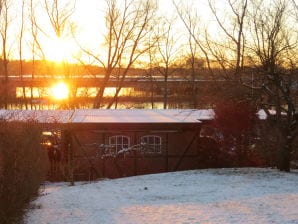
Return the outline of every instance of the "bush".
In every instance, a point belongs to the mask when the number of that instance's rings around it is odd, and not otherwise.
[[[253,136],[254,129],[257,121],[257,112],[255,106],[249,102],[235,102],[231,101],[226,101],[217,103],[215,110],[215,127],[220,131],[223,136],[221,143],[221,147],[226,154],[226,158],[231,161],[229,163],[233,166],[249,166],[257,164],[256,155],[250,149],[250,140]]]
[[[18,223],[24,209],[33,197],[37,195],[40,184],[45,179],[47,167],[47,158],[45,153],[40,144],[41,132],[34,122],[23,123],[11,122],[0,122],[0,223]]]

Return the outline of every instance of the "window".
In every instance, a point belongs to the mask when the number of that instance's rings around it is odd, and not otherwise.
[[[143,144],[145,149],[145,152],[148,153],[161,153],[161,137],[159,136],[151,135],[141,136],[141,144]]]
[[[128,136],[116,135],[118,136],[113,136],[109,137],[109,143],[110,147],[112,147],[115,151],[115,153],[119,152],[121,150],[129,147],[130,145],[130,138]]]

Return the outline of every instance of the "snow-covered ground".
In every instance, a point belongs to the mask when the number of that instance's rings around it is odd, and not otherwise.
[[[76,183],[75,186],[70,186],[66,183],[47,183],[39,198],[33,202],[31,208],[27,213],[26,224],[33,224],[52,223],[65,224],[89,223],[94,224],[111,224],[115,223],[130,224],[159,223],[163,224],[184,223],[206,223],[210,224],[241,223],[249,223],[253,224],[262,223],[275,223],[279,224],[290,223],[298,223],[298,172],[285,173],[270,169],[243,168],[241,169],[221,169],[197,170],[139,176],[110,180],[102,180],[90,183]]]

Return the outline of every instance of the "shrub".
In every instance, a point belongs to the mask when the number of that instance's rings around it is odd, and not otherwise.
[[[253,135],[255,125],[257,120],[256,109],[250,102],[235,102],[231,101],[226,101],[217,103],[215,110],[215,127],[222,133],[223,137],[221,144],[223,150],[226,154],[226,158],[229,158],[230,162],[229,163],[233,166],[244,166],[255,165],[257,161],[251,161],[256,160],[256,156],[254,152],[253,154],[250,149],[250,140]]]
[[[23,123],[15,122],[0,122],[0,223],[16,223],[19,221],[25,207],[37,193],[40,185],[46,176],[47,164],[47,158],[45,153],[40,144],[41,132],[34,122]]]

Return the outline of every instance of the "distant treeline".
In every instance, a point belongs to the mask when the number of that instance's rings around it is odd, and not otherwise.
[[[30,60],[10,60],[6,61],[8,69],[8,76],[13,77],[44,76],[61,76],[66,78],[74,76],[88,76],[105,75],[106,69],[102,67],[95,65],[90,64],[70,63],[65,63],[43,60],[38,60],[34,61]],[[221,68],[217,67],[214,61],[213,75],[216,76],[212,76],[206,67],[204,63],[200,63],[194,69],[189,67],[188,61],[186,59],[185,63],[176,64],[169,68],[169,78],[172,77],[186,78],[187,79],[194,74],[197,78],[206,79],[220,79],[225,78],[224,75],[225,71]],[[159,70],[164,67],[146,68],[139,68],[131,67],[127,75],[128,77],[131,76],[143,78],[145,77],[149,78],[156,77],[163,77]],[[2,64],[5,62],[0,57],[0,79],[5,77],[5,73]],[[113,75],[116,77],[121,75],[126,68],[121,68],[116,70]],[[252,74],[248,71],[252,69],[252,68],[247,67],[247,71],[242,71],[244,75],[246,74]]]

